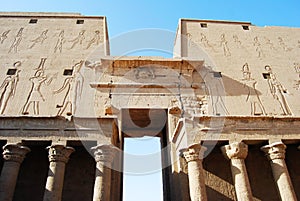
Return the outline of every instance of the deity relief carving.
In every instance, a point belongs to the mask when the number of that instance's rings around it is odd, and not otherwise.
[[[225,37],[225,36],[224,32],[222,35],[221,33],[220,40],[221,40],[220,45],[222,48],[224,56],[231,56],[230,50],[229,50],[228,46],[228,42]]]
[[[259,41],[259,38],[256,36],[254,39],[253,47],[254,45],[255,49],[256,53],[257,51],[257,57],[260,58],[264,57],[264,54],[262,49],[261,44]]]
[[[8,31],[5,31],[1,34],[0,39],[0,43],[3,44],[3,43],[7,38],[9,36],[7,36],[10,31],[11,30],[6,30]]]
[[[72,42],[72,47],[71,45],[70,49],[73,49],[77,44],[82,45],[85,38],[84,34],[85,32],[85,30],[81,30],[83,31],[80,31],[77,37],[72,40],[68,41],[71,42]]]
[[[134,70],[134,75],[136,79],[155,79],[156,77],[155,73],[153,68],[149,67],[139,67]]]
[[[283,115],[292,115],[292,113],[286,100],[285,95],[287,93],[287,89],[284,88],[281,83],[277,80],[276,76],[273,72],[271,67],[269,65],[265,65],[265,70],[268,72],[263,74],[265,79],[267,79],[268,85],[271,93],[273,97],[279,104]]]
[[[25,115],[29,114],[29,108],[31,104],[32,106],[34,115],[39,115],[40,109],[40,102],[44,102],[46,100],[45,99],[41,91],[41,88],[44,83],[47,86],[51,84],[52,80],[57,76],[55,75],[49,77],[49,75],[44,75],[44,74],[46,58],[41,58],[40,64],[39,65],[34,74],[34,76],[30,77],[29,81],[31,82],[31,88],[25,103],[23,107],[22,106],[22,111],[21,113]]]
[[[21,41],[23,37],[22,36],[24,28],[20,28],[16,36],[15,37],[13,42],[12,45],[11,45],[9,50],[8,53],[11,53],[13,51],[15,53],[19,52],[18,51],[18,46],[19,46]]]
[[[20,61],[13,63],[13,68],[9,70],[6,77],[2,83],[0,87],[1,92],[0,103],[0,114],[4,114],[7,104],[11,98],[13,98],[16,92],[16,88],[19,80],[19,73],[21,70],[17,69],[21,66],[21,62]]]
[[[96,30],[93,38],[89,41],[87,46],[86,49],[89,49],[94,43],[97,47],[102,41],[101,32],[98,30]]]
[[[69,105],[69,109],[66,114],[70,116],[73,114],[75,114],[77,105],[78,104],[81,97],[84,78],[80,71],[84,61],[79,61],[81,62],[77,63],[70,69],[65,70],[64,76],[67,76],[64,81],[61,87],[53,92],[54,94],[58,94],[64,91],[65,95],[63,97],[62,104],[57,104],[56,108],[59,108],[57,115],[60,116],[65,112]]]
[[[207,35],[205,35],[202,33],[200,33],[200,38],[201,36],[200,41],[201,43],[204,47],[209,48],[213,50],[215,53],[215,50],[212,44],[211,45],[209,41],[206,36]]]
[[[62,30],[59,34],[54,50],[54,52],[55,54],[58,50],[61,54],[62,52],[64,42],[65,44],[64,30]]]
[[[43,31],[40,35],[41,36],[39,36],[35,39],[31,41],[32,43],[32,45],[28,48],[31,49],[35,46],[35,45],[39,43],[42,44],[43,44],[44,40],[48,39],[47,38],[47,36],[48,30]]]
[[[245,101],[250,104],[250,107],[251,115],[266,115],[265,109],[261,101],[257,89],[256,91],[256,87],[257,81],[251,77],[251,74],[250,69],[248,65],[248,63],[245,63],[242,68],[242,72],[243,76],[242,81],[244,85],[244,86],[247,90],[247,96]]]

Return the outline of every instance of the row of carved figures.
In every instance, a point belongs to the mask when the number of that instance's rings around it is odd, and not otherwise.
[[[68,39],[65,35],[65,31],[61,30],[58,35],[58,37],[56,33],[54,36],[56,39],[54,50],[53,50],[55,54],[57,52],[62,53],[64,47],[66,42],[67,42],[71,45],[67,48],[65,49],[72,49],[79,45],[84,49],[88,49],[93,46],[97,46],[101,44],[104,40],[103,35],[99,30],[94,31],[94,35],[88,41],[85,36],[86,30],[81,30],[76,37],[73,38],[69,40]],[[24,28],[20,28],[16,34],[15,33],[14,38],[8,51],[8,53],[17,53],[19,50],[19,46],[24,37]],[[48,34],[49,30],[47,29],[43,31],[42,31],[40,35],[32,40],[29,41],[30,45],[29,44],[28,49],[32,49],[33,48],[37,45],[41,45],[49,38]],[[0,37],[0,44],[3,44],[4,42],[8,37],[12,30],[8,30],[3,32],[2,33]]]
[[[270,50],[279,51],[280,49],[286,52],[292,51],[292,50],[296,49],[300,49],[300,40],[298,40],[297,45],[296,43],[295,47],[290,47],[286,44],[285,40],[281,37],[277,37],[277,42],[276,42],[278,47],[275,47],[274,43],[268,38],[266,37],[261,38],[257,36],[256,35],[253,39],[252,44],[256,52],[256,57],[261,58],[265,57],[265,54],[262,46],[263,46],[270,49]],[[227,37],[225,33],[222,33],[218,42],[218,44],[215,44],[209,41],[204,33],[200,33],[200,35],[194,35],[190,33],[185,34],[187,37],[189,46],[197,45],[199,43],[205,48],[209,49],[214,52],[217,52],[215,48],[215,47],[219,47],[222,49],[223,55],[227,57],[231,56],[231,52],[229,47],[228,45],[228,41]],[[242,43],[242,42],[237,35],[232,35],[232,39],[235,46],[235,48],[241,49],[242,48],[246,49],[245,44]],[[261,43],[264,42],[263,44]]]
[[[67,69],[67,74],[65,71],[64,74],[65,78],[61,87],[51,93],[55,94],[64,93],[62,103],[55,105],[58,110],[57,115],[62,115],[65,111],[68,116],[74,114],[76,109],[76,105],[81,97],[82,89],[84,78],[80,71],[84,61],[81,61],[73,65],[71,69]],[[35,70],[35,74],[28,79],[31,83],[31,87],[27,96],[25,104],[21,107],[20,114],[29,115],[31,110],[33,115],[39,115],[40,111],[40,103],[45,101],[41,88],[45,86],[49,86],[52,82],[57,77],[57,73],[55,74],[49,74],[45,75],[45,66],[46,58],[42,58],[39,65]],[[0,87],[1,92],[0,101],[0,114],[4,114],[8,103],[15,95],[17,87],[19,81],[19,77],[21,62],[19,61],[14,63],[13,67],[7,75]]]

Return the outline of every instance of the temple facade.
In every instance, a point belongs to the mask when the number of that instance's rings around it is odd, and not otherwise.
[[[299,147],[300,143],[300,28],[280,27],[258,27],[248,22],[237,22],[204,20],[180,19],[174,40],[173,58],[117,55],[111,57],[106,17],[86,16],[75,13],[0,13],[0,62],[1,66],[0,83],[0,141],[2,156],[0,160],[0,201],[56,201],[65,200],[122,201],[125,154],[124,143],[125,138],[155,137],[160,139],[162,149],[157,153],[161,158],[161,167],[153,166],[153,156],[132,156],[138,167],[140,163],[143,172],[150,172],[162,168],[163,201],[202,201],[211,200],[264,201],[275,200],[290,201],[300,199]],[[131,171],[141,171],[133,166]]]

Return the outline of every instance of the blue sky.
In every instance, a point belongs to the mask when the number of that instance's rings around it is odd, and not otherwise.
[[[175,33],[180,18],[210,19],[219,20],[247,21],[259,26],[283,26],[300,27],[300,0],[287,0],[283,1],[277,0],[253,0],[249,1],[243,0],[230,0],[226,1],[218,0],[192,0],[186,1],[180,0],[149,0],[145,1],[139,0],[105,0],[26,0],[0,0],[0,11],[7,11],[47,12],[76,12],[85,15],[95,15],[106,16],[108,21],[109,36],[112,40],[134,30],[140,29],[153,28],[166,30]],[[148,174],[144,177],[132,175],[125,179],[127,187],[133,187],[126,190],[127,193],[125,201],[135,201],[139,200],[148,201],[157,201],[161,200],[161,195],[160,184],[154,182],[162,182],[159,178],[161,173],[158,172],[152,176]],[[152,147],[157,149],[157,140],[149,140],[143,141],[139,140],[139,145],[143,148],[149,147],[148,153],[153,153]],[[131,149],[126,149],[132,153],[139,149],[132,147],[138,142],[134,139],[126,143]],[[174,39],[172,38],[168,42],[171,47]],[[113,52],[117,50],[112,49]]]

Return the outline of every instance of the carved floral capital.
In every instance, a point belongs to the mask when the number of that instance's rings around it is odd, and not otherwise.
[[[266,157],[267,156],[269,160],[280,159],[285,159],[285,153],[286,145],[284,143],[280,142],[275,142],[277,143],[272,143],[272,144],[261,147],[261,150],[266,153]]]
[[[207,149],[206,147],[202,146],[199,144],[194,144],[192,145],[187,148],[182,150],[182,153],[185,159],[188,163],[192,161],[202,160],[204,155],[204,153]]]
[[[97,162],[112,163],[113,160],[115,155],[118,150],[118,148],[113,145],[109,144],[101,144],[103,145],[98,145],[94,147],[91,148],[91,150],[93,153],[95,157],[95,161]]]
[[[4,160],[8,161],[12,161],[20,163],[22,163],[25,157],[25,155],[31,150],[28,147],[19,145],[20,144],[6,144],[3,148],[3,156]]]
[[[69,159],[69,157],[75,150],[74,148],[62,145],[54,145],[47,147],[48,151],[48,157],[50,162],[62,162],[67,163]]]
[[[221,147],[221,149],[225,157],[229,159],[245,159],[247,157],[248,153],[248,145],[242,142],[235,142],[228,145],[224,145],[226,146]]]

